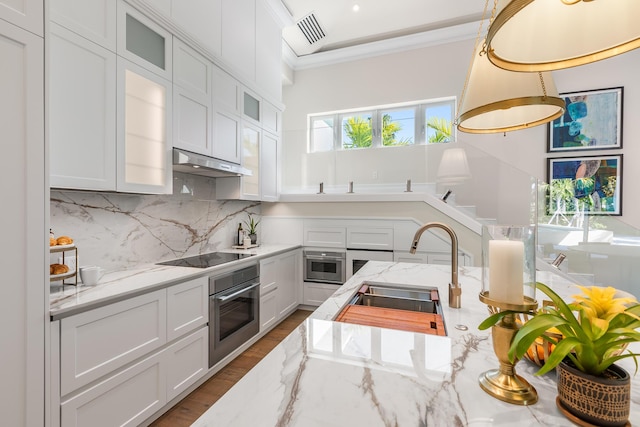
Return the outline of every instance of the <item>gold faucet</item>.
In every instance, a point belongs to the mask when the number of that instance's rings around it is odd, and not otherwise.
[[[423,232],[431,228],[439,228],[447,232],[450,237],[452,250],[451,253],[451,266],[452,276],[451,281],[449,284],[449,306],[452,308],[461,308],[461,288],[458,282],[458,239],[453,229],[444,223],[436,222],[429,222],[420,227],[416,232],[413,239],[410,250],[410,254],[415,254],[421,236]]]

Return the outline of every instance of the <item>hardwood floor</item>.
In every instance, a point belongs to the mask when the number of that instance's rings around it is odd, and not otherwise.
[[[198,388],[191,393],[167,412],[150,425],[156,427],[174,427],[189,426],[223,395],[252,368],[287,336],[293,330],[313,312],[298,309],[268,333]]]

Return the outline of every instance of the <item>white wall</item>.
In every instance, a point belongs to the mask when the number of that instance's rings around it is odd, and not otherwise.
[[[311,69],[295,71],[294,84],[283,88],[283,99],[286,109],[283,115],[283,187],[301,181],[303,155],[306,151],[306,124],[307,114],[359,107],[461,95],[473,44],[473,39],[442,45]],[[623,216],[619,219],[640,229],[640,198],[634,192],[634,183],[640,179],[640,170],[633,167],[640,159],[640,146],[633,139],[640,129],[640,123],[633,119],[640,111],[640,83],[636,77],[640,63],[640,49],[614,58],[580,67],[554,72],[555,83],[560,92],[566,92],[624,86],[623,150],[606,150],[607,154],[624,153],[623,172]],[[547,126],[540,126],[532,129],[503,134],[477,135],[458,133],[458,141],[486,152],[524,172],[540,179],[546,180],[547,154]],[[368,168],[369,163],[354,164],[354,168]],[[520,212],[523,208],[519,202],[511,204]],[[401,163],[398,168],[405,168],[407,163]],[[509,211],[509,205],[500,207]]]

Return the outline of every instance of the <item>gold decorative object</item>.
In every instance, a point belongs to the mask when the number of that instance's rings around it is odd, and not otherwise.
[[[499,68],[488,60],[486,39],[482,35],[483,23],[488,4],[487,0],[478,32],[473,53],[459,102],[456,123],[458,130],[469,133],[492,133],[512,131],[540,125],[554,120],[564,114],[565,102],[558,94],[552,75],[548,73],[519,73]],[[496,11],[497,0],[495,0],[489,24],[493,22]]]
[[[489,28],[486,39],[488,58],[492,63],[507,70],[526,72],[550,71],[587,64],[621,54],[640,47],[640,27],[637,22],[637,18],[640,14],[640,2],[636,0],[617,0],[613,1],[599,0],[547,0],[543,1],[525,0],[500,0],[504,5]]]
[[[516,374],[515,366],[519,360],[511,362],[507,354],[513,338],[521,325],[516,313],[506,314],[497,324],[492,327],[492,336],[494,352],[498,358],[500,365],[498,369],[490,370],[480,375],[479,384],[484,391],[500,400],[510,403],[522,405],[530,405],[537,402],[538,396],[535,388],[524,379]],[[488,291],[482,291],[479,296],[480,300],[488,305],[490,313],[506,310],[524,313],[529,313],[537,308],[537,301],[525,295],[522,304],[502,303],[491,298]]]

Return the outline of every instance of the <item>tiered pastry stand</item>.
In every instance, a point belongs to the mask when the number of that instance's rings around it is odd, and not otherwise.
[[[62,253],[62,264],[66,264],[65,259],[69,258],[66,252],[73,252],[75,253],[71,256],[75,256],[75,269],[71,270],[66,273],[54,275],[50,275],[50,281],[51,283],[59,281],[62,281],[63,290],[65,284],[77,286],[78,282],[78,250],[75,244],[73,243],[66,245],[62,245],[50,246],[50,253]],[[73,283],[67,283],[66,280],[74,278]]]

